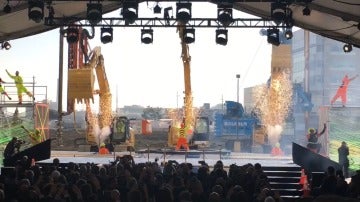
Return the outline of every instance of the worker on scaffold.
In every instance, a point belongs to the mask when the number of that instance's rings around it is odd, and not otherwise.
[[[32,145],[35,145],[42,142],[43,140],[43,138],[40,130],[36,129],[33,130],[35,131],[31,131],[26,128],[24,127],[26,126],[21,125],[21,128],[25,129],[24,130],[29,136],[31,140]]]
[[[0,78],[0,93],[6,96],[8,96],[6,97],[10,100],[12,100],[12,99],[7,93],[4,89],[2,85],[2,83],[7,83]]]
[[[187,150],[188,152],[189,150],[189,148],[187,139],[186,135],[187,131],[188,128],[186,127],[184,122],[182,123],[181,123],[178,133],[179,136],[177,142],[176,148],[177,152],[180,148],[183,148]]]
[[[6,71],[9,77],[13,79],[16,85],[18,97],[19,101],[18,104],[22,104],[22,93],[26,93],[28,96],[33,98],[34,101],[35,99],[35,98],[31,92],[27,90],[25,86],[23,84],[23,80],[21,76],[19,75],[19,71],[17,71],[16,70],[15,75],[10,74],[7,69]]]
[[[349,78],[347,74],[346,74],[342,80],[342,84],[339,87],[336,93],[332,99],[330,105],[331,103],[331,107],[340,96],[341,99],[342,105],[344,108],[347,102],[347,93],[348,87],[351,81],[358,77],[360,75],[356,75],[353,77]]]

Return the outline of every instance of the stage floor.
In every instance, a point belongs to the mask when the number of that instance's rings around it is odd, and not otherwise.
[[[205,161],[209,166],[212,166],[220,159],[226,167],[232,164],[240,165],[244,165],[248,163],[254,164],[259,163],[263,166],[271,166],[294,167],[299,165],[294,164],[292,160],[292,156],[272,156],[269,154],[247,153],[227,152],[222,152],[220,157],[220,152],[216,153],[214,152],[203,155],[205,154],[202,151],[190,150],[187,156],[185,152],[166,153],[165,158],[163,153],[156,153],[138,152],[140,153],[133,152],[131,153],[136,163],[154,162],[157,157],[159,163],[165,161],[171,160],[175,160],[180,163],[185,162],[192,163],[194,166],[201,165],[197,162],[201,161]],[[117,152],[107,155],[101,155],[97,153],[91,152],[63,151],[51,151],[51,158],[43,161],[38,161],[38,163],[52,163],[54,158],[58,158],[60,161],[60,163],[67,163],[72,162],[81,164],[89,162],[97,164],[108,164],[114,161],[115,157],[118,156],[129,155],[131,152]]]

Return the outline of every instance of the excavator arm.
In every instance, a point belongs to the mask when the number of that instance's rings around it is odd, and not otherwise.
[[[73,68],[69,68],[68,73],[68,100],[76,101],[79,103],[85,103],[86,107],[86,115],[87,131],[86,138],[88,143],[103,143],[110,133],[110,129],[112,122],[112,109],[111,105],[112,99],[104,65],[104,59],[100,47],[95,47],[88,55],[84,54],[87,60],[83,62],[76,61],[84,50],[84,48],[87,44],[87,38],[82,37],[77,46],[83,48],[76,48],[71,52],[76,56],[76,59],[73,55],[74,61],[70,64],[74,64]],[[94,95],[99,94],[99,114],[93,114],[91,107],[91,103],[94,103]],[[96,79],[99,87],[98,91],[94,89]]]
[[[191,127],[189,128],[193,128],[194,123],[193,112],[193,102],[191,86],[191,78],[190,67],[191,57],[189,53],[189,48],[187,44],[185,43],[184,38],[184,33],[185,25],[181,23],[179,23],[177,28],[179,33],[180,41],[181,39],[182,54],[181,54],[184,70],[184,81],[185,87],[184,96],[184,117],[185,125]]]

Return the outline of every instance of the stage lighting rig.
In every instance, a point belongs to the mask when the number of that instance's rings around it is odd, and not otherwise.
[[[224,45],[223,46],[227,45],[228,39],[228,30],[224,29],[217,29],[216,32],[216,43],[220,45]]]
[[[102,27],[101,30],[101,38],[100,38],[102,43],[105,44],[109,43],[113,41],[113,28],[111,27]]]
[[[228,26],[233,22],[232,7],[233,7],[232,5],[218,4],[217,9],[217,20],[224,26]]]
[[[145,44],[151,44],[153,41],[153,29],[149,28],[145,28],[141,29],[141,42]]]
[[[77,28],[73,27],[68,27],[66,31],[66,38],[68,43],[76,43],[79,39],[79,30]]]
[[[7,41],[5,41],[1,43],[1,49],[9,50],[11,48],[11,44]]]
[[[273,44],[271,45],[279,46],[280,44],[279,29],[277,28],[271,28],[267,29],[267,39],[268,43]]]
[[[352,45],[348,43],[346,44],[344,44],[343,49],[344,52],[347,53],[351,52],[352,50]]]
[[[192,4],[187,2],[188,3],[176,3],[176,19],[180,22],[185,24],[191,19],[192,15],[192,9],[191,11]]]
[[[185,28],[183,32],[183,39],[186,44],[194,43],[195,41],[195,29],[193,28]]]
[[[91,25],[95,25],[99,23],[102,19],[102,4],[98,3],[88,3],[87,6],[87,19]]]
[[[121,13],[124,19],[126,24],[133,24],[138,17],[138,4],[137,2],[129,1],[125,1],[123,4],[122,12]]]
[[[41,22],[41,21],[44,17],[44,2],[40,0],[31,0],[29,1],[28,2],[28,15],[29,19],[30,19],[37,23]]]

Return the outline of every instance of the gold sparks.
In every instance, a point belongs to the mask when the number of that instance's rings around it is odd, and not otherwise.
[[[269,137],[270,143],[274,144],[278,142],[282,131],[282,127],[289,113],[291,107],[292,99],[292,84],[289,77],[289,73],[286,71],[281,72],[273,73],[271,78],[270,85],[263,85],[256,88],[253,95],[256,102],[255,111],[261,122],[267,129]]]

